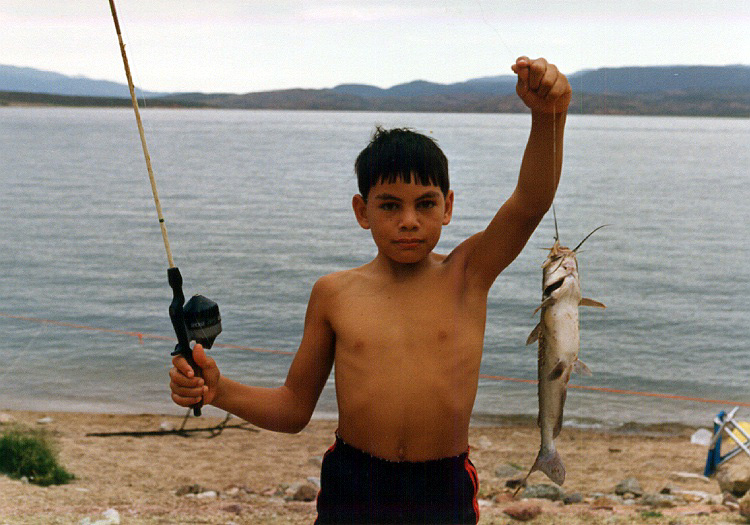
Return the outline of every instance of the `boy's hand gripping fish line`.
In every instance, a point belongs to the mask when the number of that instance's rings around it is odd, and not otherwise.
[[[169,313],[178,342],[172,355],[183,355],[191,365],[195,377],[201,377],[201,368],[194,362],[190,342],[195,341],[210,349],[214,341],[221,331],[221,320],[218,305],[213,301],[201,295],[194,295],[186,305],[182,287],[183,281],[179,269],[174,265],[165,222],[162,211],[139,110],[133,82],[117,15],[114,0],[109,0],[112,15],[118,39],[145,160],[168,261],[168,282],[173,291],[173,299],[169,308]],[[195,416],[201,416],[202,400],[192,406]]]

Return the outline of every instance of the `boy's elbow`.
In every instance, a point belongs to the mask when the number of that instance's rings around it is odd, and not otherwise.
[[[311,416],[306,417],[297,418],[289,422],[288,427],[282,431],[289,434],[297,434],[304,430],[311,420]]]
[[[554,199],[555,193],[543,194],[536,193],[532,194],[526,194],[523,192],[517,192],[517,207],[518,213],[526,219],[526,222],[534,222],[538,223],[542,219],[552,206]]]

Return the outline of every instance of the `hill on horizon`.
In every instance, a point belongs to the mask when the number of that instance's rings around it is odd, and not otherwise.
[[[526,110],[515,97],[515,75],[499,75],[478,78],[447,84],[417,80],[385,88],[365,84],[347,83],[324,89],[289,89],[244,93],[167,93],[138,90],[138,94],[159,102],[160,106],[205,107],[245,109],[290,109],[378,111],[497,112],[517,112]],[[678,66],[640,66],[584,70],[569,75],[576,99],[576,110],[580,113],[750,116],[750,65],[709,66]],[[103,102],[100,98],[129,99],[127,84],[81,77],[73,77],[34,68],[0,65],[0,104],[31,103],[74,105],[120,105],[117,100]],[[86,97],[98,97],[87,102]]]

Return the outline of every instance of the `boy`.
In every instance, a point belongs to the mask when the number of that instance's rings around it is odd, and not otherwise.
[[[360,227],[370,229],[379,254],[365,266],[321,277],[312,288],[301,343],[282,388],[259,388],[239,384],[221,375],[214,361],[196,344],[194,359],[203,370],[203,378],[197,378],[183,357],[175,357],[170,371],[172,398],[180,406],[190,406],[202,400],[269,430],[297,433],[306,426],[334,364],[339,417],[336,440],[323,459],[317,523],[477,523],[477,473],[468,458],[468,433],[470,417],[478,385],[488,292],[496,277],[520,252],[553,201],[562,164],[563,127],[572,90],[565,76],[543,59],[520,57],[512,67],[518,77],[517,94],[532,111],[532,125],[516,188],[484,231],[471,236],[446,256],[433,253],[443,226],[450,222],[455,194],[449,189],[446,157],[431,139],[408,130],[379,131],[355,162],[360,192],[351,202]]]

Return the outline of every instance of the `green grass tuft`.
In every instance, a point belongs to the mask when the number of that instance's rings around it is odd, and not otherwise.
[[[32,483],[44,486],[63,484],[74,479],[74,475],[70,473],[58,463],[57,451],[51,438],[47,432],[16,426],[12,426],[0,434],[0,472],[17,479],[25,477]]]

